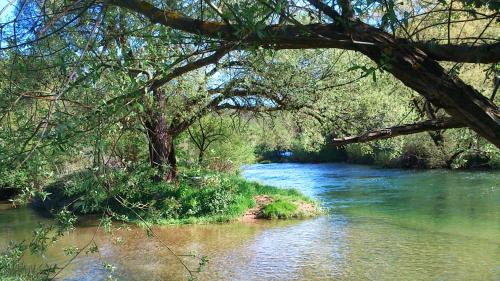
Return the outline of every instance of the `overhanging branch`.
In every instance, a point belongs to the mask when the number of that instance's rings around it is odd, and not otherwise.
[[[243,37],[231,26],[223,22],[215,21],[204,21],[187,17],[177,12],[162,10],[146,1],[140,0],[109,0],[109,4],[128,9],[148,18],[151,22],[196,35],[202,35],[210,38],[233,42],[238,42],[256,44],[267,48],[286,49],[300,49],[333,48],[352,50],[357,50],[360,44],[368,44],[377,45],[377,42],[353,42],[351,32],[357,32],[359,23],[355,24],[350,31],[343,28],[337,24],[309,24],[300,26],[296,25],[268,25],[259,36],[255,31],[248,30]],[[473,63],[495,63],[500,61],[500,43],[477,45],[473,46],[461,44],[438,45],[431,42],[416,42],[415,46],[424,51],[430,58],[440,61],[468,62]],[[321,2],[310,0],[308,2],[328,12],[333,17],[339,17],[338,13]],[[364,32],[363,27],[358,32]],[[396,38],[402,40],[403,38]]]
[[[441,44],[437,45],[432,42],[414,42],[413,44],[418,48],[422,50],[433,59],[439,61],[449,61],[471,63],[496,63],[500,61],[500,42],[496,43],[476,45],[464,44]]]
[[[445,118],[443,119],[427,120],[410,124],[402,125],[380,129],[370,131],[362,135],[339,138],[335,138],[330,145],[336,146],[340,146],[355,143],[360,143],[396,137],[399,136],[412,134],[430,131],[434,131],[455,128],[461,128],[467,126],[452,118]]]

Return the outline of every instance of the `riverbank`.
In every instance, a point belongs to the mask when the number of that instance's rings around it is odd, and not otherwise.
[[[185,170],[176,182],[154,181],[147,171],[137,171],[133,173],[127,173],[118,171],[108,172],[105,176],[96,174],[91,171],[83,171],[69,175],[47,186],[45,190],[47,198],[36,198],[32,203],[37,209],[56,213],[61,210],[67,210],[80,216],[92,214],[99,214],[112,220],[137,224],[160,225],[220,223],[240,220],[248,221],[249,213],[254,213],[253,219],[284,219],[313,217],[321,213],[316,202],[294,189],[278,188],[249,181],[238,175],[233,175],[201,171]]]
[[[382,150],[356,144],[345,148],[338,148],[326,146],[318,151],[307,151],[302,148],[294,148],[290,150],[282,151],[278,150],[260,151],[257,158],[259,163],[265,164],[270,163],[299,163],[303,164],[314,163],[337,163],[352,164],[376,166],[380,168],[401,169],[412,169],[425,170],[436,169],[481,170],[500,170],[500,155],[496,149],[484,151],[477,149],[441,149],[434,147],[434,145],[425,146],[421,144],[417,147],[410,145],[406,146],[402,151],[392,152],[389,150]]]

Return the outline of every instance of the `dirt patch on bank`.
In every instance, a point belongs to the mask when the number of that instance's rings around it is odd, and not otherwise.
[[[269,204],[270,204],[276,200],[272,197],[267,195],[258,195],[253,197],[257,205],[250,209],[242,216],[240,220],[244,222],[253,222],[260,219],[269,219],[263,216],[263,209]],[[305,214],[309,216],[314,216],[312,215],[318,214],[318,209],[316,205],[312,203],[301,201],[293,203],[297,205],[296,213],[301,214]]]
[[[256,204],[253,208],[249,209],[243,216],[241,220],[245,222],[249,222],[254,221],[260,218],[262,218],[262,211],[265,206],[273,202],[275,200],[271,197],[266,195],[259,195],[254,197]]]

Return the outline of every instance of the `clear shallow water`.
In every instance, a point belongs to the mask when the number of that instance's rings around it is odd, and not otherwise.
[[[500,280],[500,172],[415,171],[389,170],[342,164],[268,164],[245,166],[242,173],[246,178],[281,187],[294,187],[315,198],[330,211],[329,215],[310,220],[279,222],[261,222],[252,224],[236,223],[221,225],[161,227],[154,229],[159,238],[179,253],[197,252],[210,258],[209,266],[198,277],[202,280]],[[63,272],[62,280],[103,280],[109,273],[101,267],[103,259],[116,266],[115,275],[121,280],[184,280],[186,275],[181,266],[157,240],[147,238],[142,229],[117,230],[114,239],[98,232],[96,240],[100,250],[100,255],[81,256]],[[0,207],[0,246],[11,240],[27,239],[37,221],[43,220],[29,209],[5,210]],[[45,259],[30,257],[37,261],[62,262],[69,259],[62,254],[62,248],[71,245],[85,245],[96,231],[91,222],[81,226],[53,247]]]

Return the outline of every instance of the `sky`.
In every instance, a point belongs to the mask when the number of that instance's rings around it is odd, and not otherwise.
[[[0,31],[1,33],[1,28],[3,25],[3,23],[8,22],[12,15],[16,0],[0,0]],[[0,33],[0,49],[5,46],[5,42],[1,39],[2,37]]]
[[[13,9],[15,5],[16,0],[0,0],[0,13],[1,11],[0,18],[0,23],[6,22],[7,20],[12,14]]]

